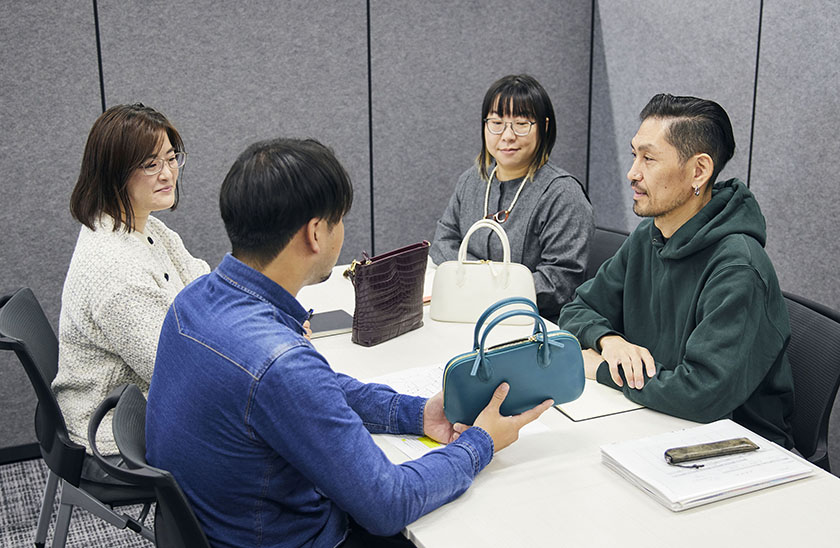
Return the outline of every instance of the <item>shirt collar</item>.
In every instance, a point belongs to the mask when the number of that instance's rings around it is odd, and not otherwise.
[[[214,273],[227,283],[255,297],[265,301],[289,315],[301,324],[308,318],[308,313],[295,298],[284,288],[266,276],[227,253],[219,264]]]

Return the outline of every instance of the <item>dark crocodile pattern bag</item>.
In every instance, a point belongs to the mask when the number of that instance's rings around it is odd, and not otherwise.
[[[423,293],[426,267],[430,242],[423,241],[370,258],[365,253],[362,261],[354,261],[344,273],[353,283],[355,290],[355,309],[353,317],[352,342],[365,346],[373,346],[423,326]]]

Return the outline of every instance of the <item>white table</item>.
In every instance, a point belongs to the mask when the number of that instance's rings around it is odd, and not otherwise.
[[[463,496],[410,524],[404,533],[420,548],[468,547],[623,546],[683,548],[717,546],[840,546],[840,479],[819,469],[812,477],[675,514],[601,464],[600,446],[609,442],[633,439],[687,427],[694,423],[645,409],[575,423],[555,409],[548,410],[539,420],[549,431],[521,437],[515,444],[498,453]],[[473,325],[437,322],[429,319],[427,309],[423,328],[368,349],[351,343],[349,334],[317,339],[314,344],[336,370],[364,379],[408,368],[446,362],[451,356],[471,349]],[[301,290],[299,301],[318,310],[342,308],[352,313],[354,301],[352,285],[340,275],[345,268],[337,266],[330,281]],[[494,333],[498,342],[531,333],[530,327],[503,327]],[[407,458],[388,444],[379,443],[393,461],[401,462]]]

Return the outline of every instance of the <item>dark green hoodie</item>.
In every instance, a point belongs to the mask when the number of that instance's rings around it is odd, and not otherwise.
[[[733,179],[715,184],[710,202],[666,241],[651,219],[644,219],[613,258],[605,262],[595,277],[578,288],[574,301],[563,308],[557,324],[576,335],[584,347],[600,349],[595,343],[606,334],[619,334],[631,343],[648,348],[656,362],[656,374],[639,390],[615,385],[604,362],[597,371],[597,381],[621,390],[630,400],[672,415],[704,423],[728,417],[786,448],[793,447],[790,420],[793,404],[793,380],[785,351],[790,335],[788,315],[773,266],[763,248],[766,240],[765,220],[753,195],[741,181]]]

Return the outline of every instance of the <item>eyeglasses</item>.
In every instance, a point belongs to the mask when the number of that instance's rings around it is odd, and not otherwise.
[[[507,125],[510,125],[514,134],[518,136],[525,136],[529,134],[532,126],[537,122],[529,121],[517,121],[505,122],[500,119],[494,118],[486,118],[484,121],[487,129],[491,134],[498,135],[502,134],[505,130]]]
[[[183,167],[186,161],[187,152],[175,152],[171,158],[159,158],[151,159],[140,165],[146,175],[155,175],[161,172],[165,164],[173,171],[182,167]]]

